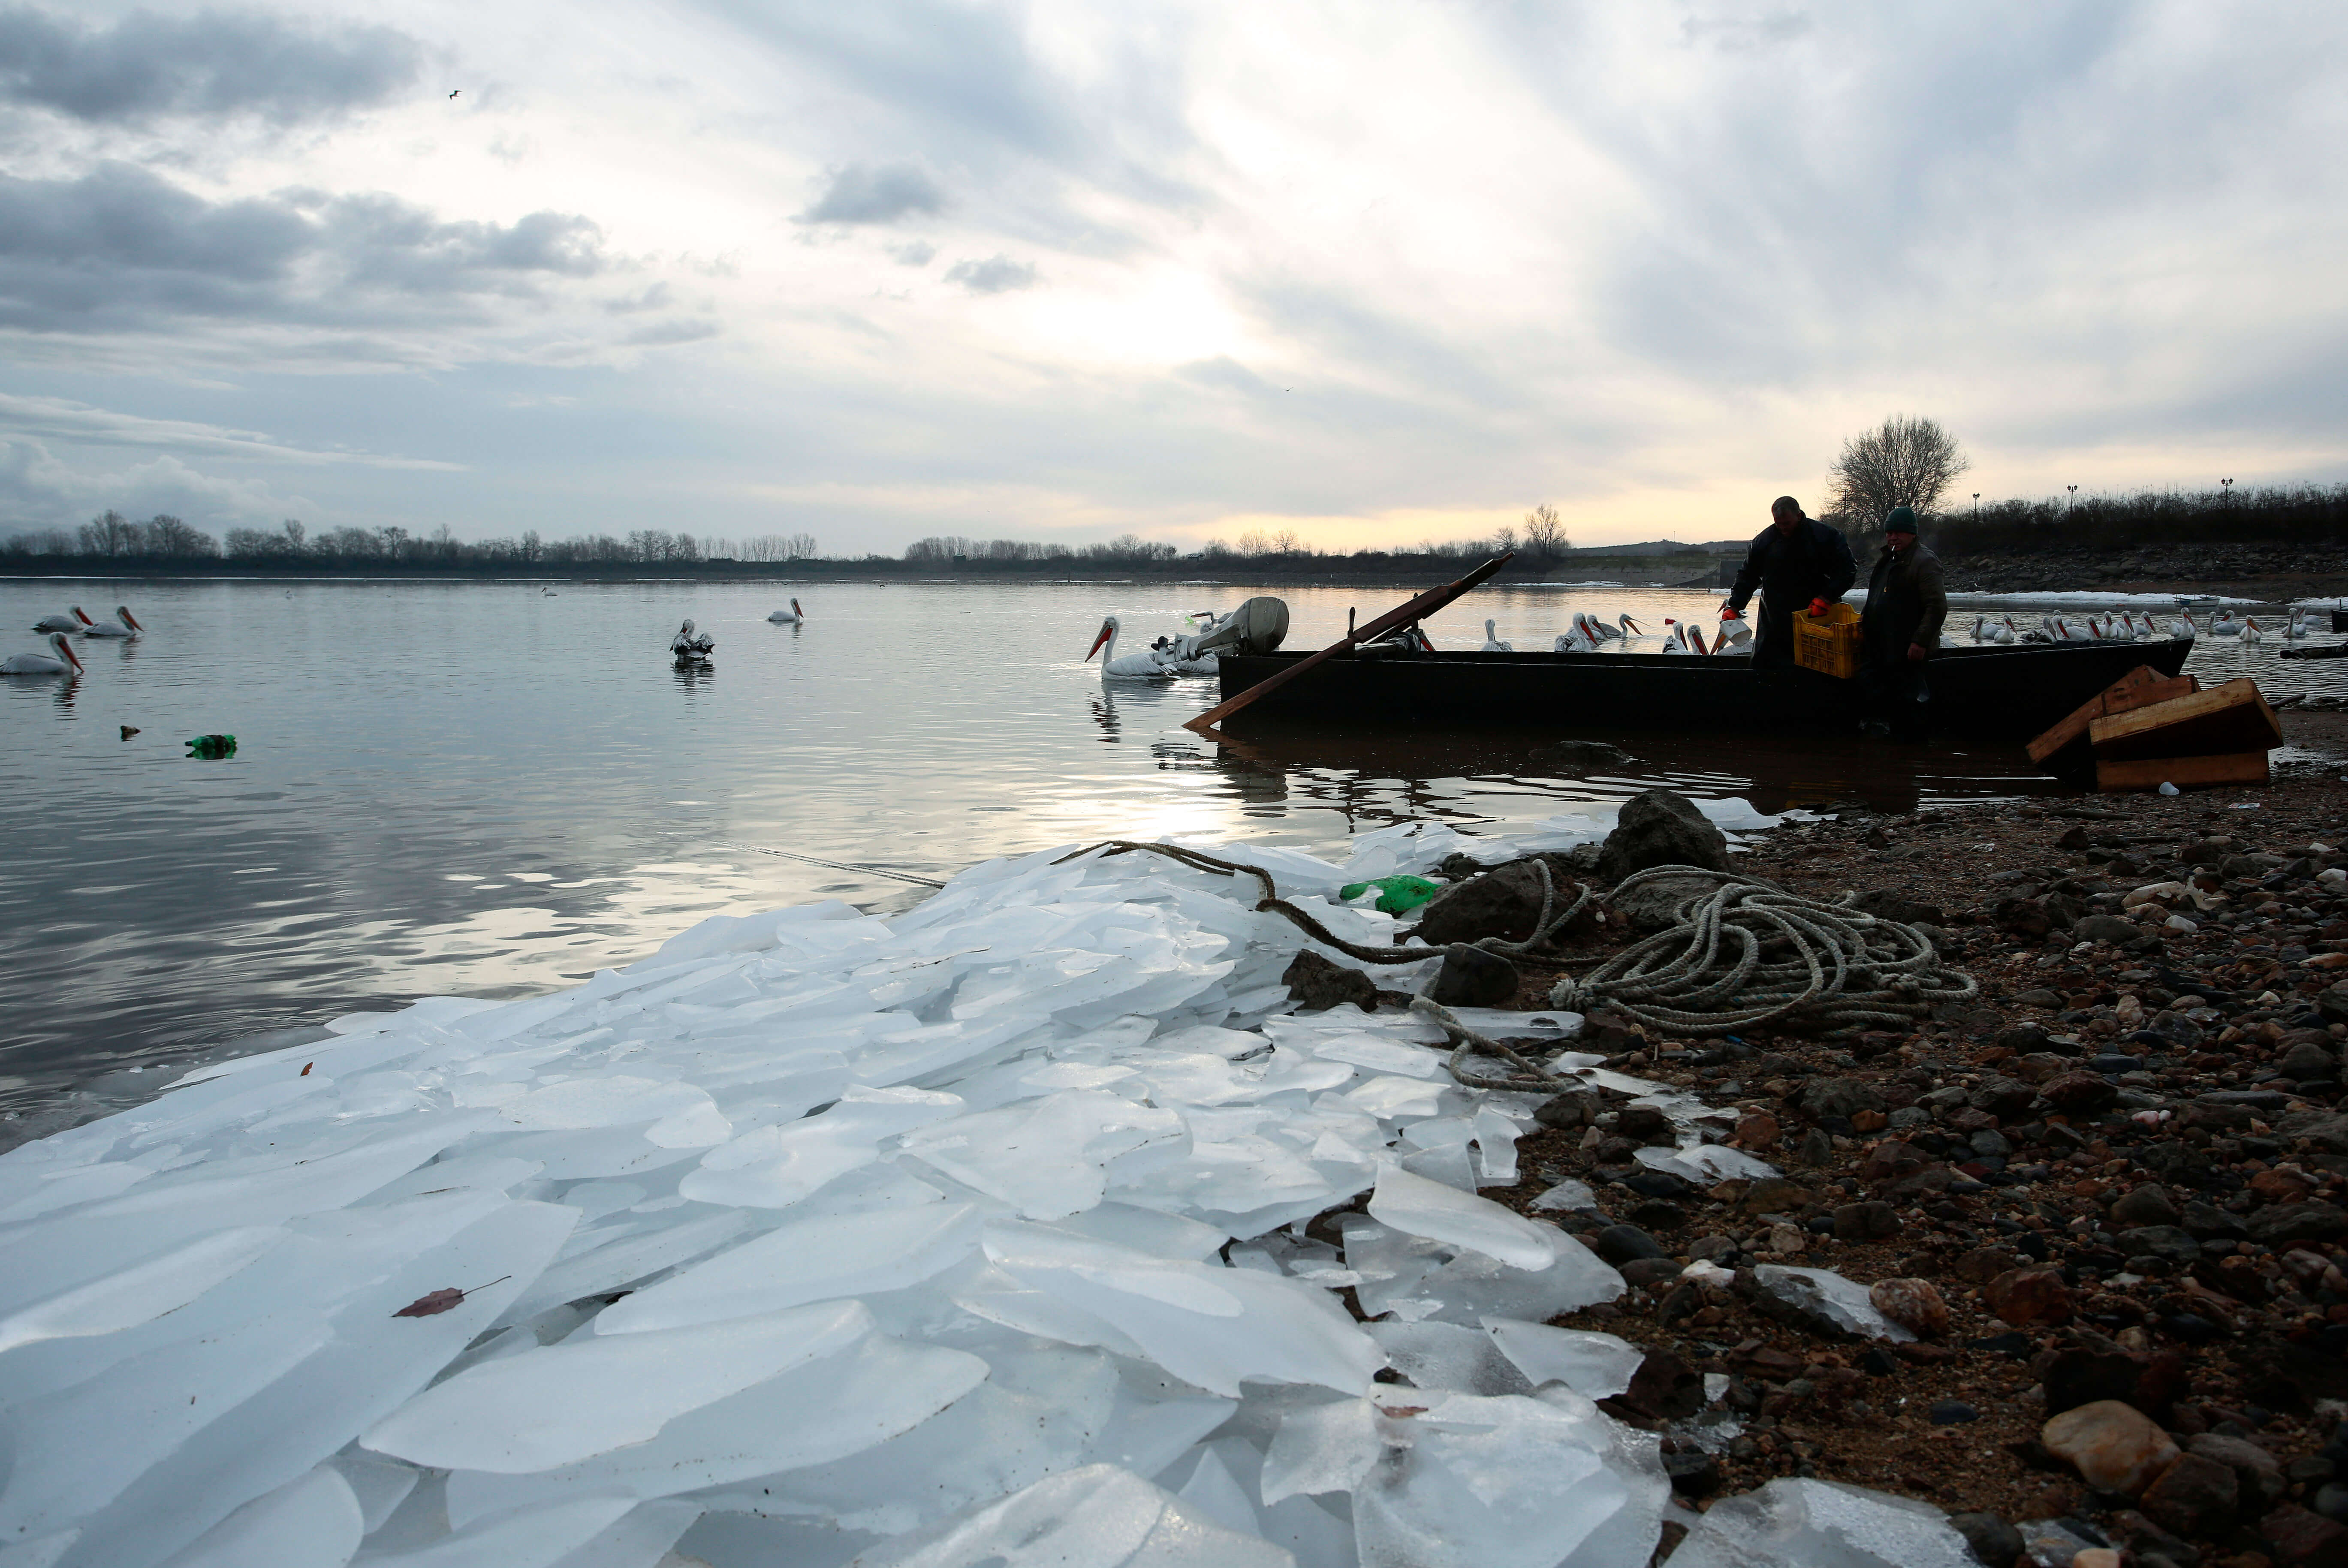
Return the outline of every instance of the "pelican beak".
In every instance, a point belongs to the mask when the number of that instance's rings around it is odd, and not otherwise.
[[[94,624],[79,606],[73,606],[71,610],[76,618],[85,626]]]
[[[799,603],[795,598],[791,601],[794,613],[803,616],[803,612],[800,608]]]
[[[77,673],[86,672],[85,668],[62,633],[53,634],[53,642],[58,651]]]
[[[1627,612],[1621,617],[1622,624],[1630,626],[1635,633],[1644,636],[1643,628],[1639,626]]]
[[[118,611],[126,625],[132,630],[143,632],[144,628],[130,613],[126,607],[118,607]]]
[[[1086,657],[1086,662],[1108,641],[1112,634],[1110,628],[1105,621],[1094,643]]]

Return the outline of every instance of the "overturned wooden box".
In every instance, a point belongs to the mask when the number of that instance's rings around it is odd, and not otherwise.
[[[2202,691],[2191,676],[2163,677],[2141,666],[2033,741],[2028,749],[2033,760],[2048,771],[2108,790],[2153,790],[2167,783],[2183,788],[2234,784],[2262,784],[2270,780],[2269,750],[2281,743],[2281,725],[2251,679],[2239,679]]]

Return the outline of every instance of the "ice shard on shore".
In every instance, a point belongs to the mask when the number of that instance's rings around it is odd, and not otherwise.
[[[1669,1497],[1653,1441],[1596,1410],[1638,1361],[1619,1340],[1547,1327],[1549,1317],[1620,1295],[1623,1280],[1564,1231],[1478,1195],[1512,1176],[1522,1101],[1459,1087],[1423,1020],[1390,1011],[1291,1016],[1282,974],[1304,939],[1241,886],[1148,855],[1067,856],[1063,849],[973,867],[914,909],[881,918],[831,903],[702,922],[646,959],[558,994],[503,1005],[447,999],[335,1020],[329,1040],[211,1066],[143,1106],[0,1154],[0,1385],[13,1465],[0,1489],[0,1542],[46,1568],[161,1568],[171,1563],[655,1564],[673,1547],[686,1559],[939,1568],[991,1562],[1325,1568],[1397,1563],[1601,1568],[1648,1559]],[[1718,1505],[1681,1551],[1688,1563],[1939,1564],[1938,1516],[1852,1494],[1775,1491]],[[1394,941],[1389,917],[1328,903],[1344,882],[1426,866],[1469,841],[1417,826],[1364,835],[1346,867],[1286,850],[1261,856],[1288,894],[1356,938]],[[1530,847],[1588,841],[1596,826],[1574,818],[1536,832]],[[1827,1310],[1859,1315],[1829,1285],[1802,1281]]]

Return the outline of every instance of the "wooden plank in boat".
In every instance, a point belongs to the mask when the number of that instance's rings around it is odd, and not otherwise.
[[[2164,677],[2149,666],[2138,666],[2030,742],[2026,749],[2034,764],[2057,773],[2071,771],[2084,774],[2090,757],[2085,749],[2091,723],[2098,718],[2197,692],[2199,684],[2190,674]],[[2079,748],[2076,755],[2062,758],[2062,764],[2050,767],[2050,762],[2071,748]]]
[[[2181,789],[2227,784],[2264,784],[2270,781],[2270,758],[2265,750],[2224,754],[2114,760],[2099,758],[2096,766],[2097,788],[2107,791],[2150,791],[2168,782]]]
[[[2225,755],[2269,749],[2282,743],[2280,723],[2250,678],[2240,678],[2210,688],[2090,721],[2088,736],[2099,761],[2164,757]]]

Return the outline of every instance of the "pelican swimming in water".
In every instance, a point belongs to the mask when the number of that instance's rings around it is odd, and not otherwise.
[[[2193,640],[2199,636],[2199,626],[2193,620],[2189,610],[2185,610],[2171,619],[2168,631],[2168,637],[2173,640]]]
[[[770,613],[767,619],[772,623],[784,624],[801,624],[806,618],[796,598],[790,600],[788,610],[778,610]]]
[[[2281,634],[2288,640],[2302,639],[2308,636],[2311,629],[2308,618],[2309,612],[2305,606],[2292,608],[2287,623]]]
[[[63,632],[78,632],[88,623],[85,618],[73,614],[50,614],[36,622],[32,630],[42,633]]]
[[[1478,651],[1482,652],[1514,652],[1512,643],[1498,639],[1495,620],[1488,619],[1486,622],[1487,639]]]
[[[110,622],[91,622],[83,628],[83,635],[95,638],[126,639],[137,636],[144,630],[126,607],[117,606],[115,611],[118,620]],[[79,609],[76,606],[76,614],[81,614]]]
[[[2254,616],[2245,618],[2239,634],[2242,644],[2257,644],[2263,641],[2263,633]]]
[[[1155,649],[1121,656],[1117,653],[1117,640],[1121,629],[1119,618],[1112,614],[1105,618],[1095,641],[1086,657],[1087,661],[1097,653],[1104,653],[1101,671],[1104,683],[1112,679],[1172,681],[1178,673],[1174,666]]]
[[[696,634],[694,620],[686,619],[669,646],[678,667],[705,666],[710,663],[710,656],[715,648],[714,640],[706,632]]]
[[[1555,636],[1551,651],[1561,653],[1596,652],[1601,643],[1591,623],[1591,618],[1581,612],[1575,612],[1570,620],[1569,631]]]
[[[2230,610],[2221,610],[2213,620],[2209,631],[2212,636],[2230,637],[2241,635],[2244,624],[2235,619]]]
[[[52,632],[46,640],[57,657],[28,653],[15,654],[0,661],[0,674],[11,676],[77,676],[84,669],[62,632]]]

